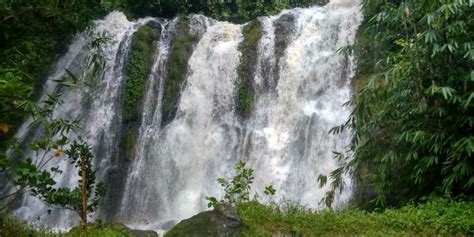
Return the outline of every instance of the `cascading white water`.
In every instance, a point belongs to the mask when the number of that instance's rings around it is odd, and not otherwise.
[[[242,119],[236,111],[237,70],[241,57],[238,47],[243,38],[242,25],[215,21],[199,15],[190,16],[190,29],[201,36],[188,62],[186,81],[181,91],[176,118],[161,128],[161,102],[166,78],[165,69],[170,47],[170,35],[176,22],[149,18],[129,23],[123,14],[115,12],[96,24],[96,32],[106,30],[112,38],[103,52],[107,60],[106,77],[91,91],[76,91],[64,98],[66,102],[55,110],[56,117],[83,114],[84,132],[99,159],[100,177],[104,177],[110,170],[117,169],[112,161],[117,155],[120,109],[120,89],[123,84],[123,68],[131,35],[142,25],[152,20],[161,23],[161,37],[147,86],[143,111],[134,157],[130,165],[117,210],[111,218],[136,228],[160,230],[167,229],[173,223],[207,209],[206,196],[222,196],[222,191],[215,179],[233,175],[233,165],[242,159],[255,171],[254,191],[261,196],[265,186],[273,185],[277,191],[274,201],[291,200],[315,209],[323,208],[319,203],[327,188],[318,188],[316,181],[319,174],[327,174],[338,166],[331,151],[343,150],[350,140],[350,133],[335,137],[328,134],[329,129],[344,122],[350,114],[350,108],[341,106],[352,96],[351,81],[355,68],[354,59],[336,53],[339,48],[354,43],[356,31],[362,16],[357,2],[339,0],[322,7],[287,10],[276,16],[259,18],[263,35],[258,46],[254,80],[257,101],[249,119]],[[53,218],[45,213],[46,207],[32,197],[24,199],[22,207],[16,210],[15,214],[32,222],[41,216],[41,223],[66,228],[78,219],[66,218],[67,212],[56,210]],[[61,69],[72,67],[75,60],[87,54],[86,38],[82,37],[72,44],[69,51],[59,62],[53,78],[62,77]],[[276,60],[275,25],[283,16],[291,16],[294,22],[281,58]],[[351,177],[344,177],[348,188],[336,198],[336,205],[342,205],[350,198]],[[71,173],[61,177],[60,184],[69,185],[75,182],[73,168],[64,163],[60,166]],[[93,101],[91,105],[85,105],[84,101]]]

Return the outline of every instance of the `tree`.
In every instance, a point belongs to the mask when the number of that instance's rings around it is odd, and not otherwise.
[[[332,179],[337,181],[337,176],[345,172],[354,172],[360,177],[358,185],[369,185],[376,195],[373,200],[377,206],[398,206],[408,201],[432,194],[455,197],[461,195],[472,195],[474,191],[474,133],[473,129],[474,121],[474,53],[472,37],[474,33],[473,2],[464,0],[422,1],[405,0],[401,1],[378,1],[364,0],[363,9],[366,18],[357,45],[353,48],[359,57],[360,68],[358,74],[365,82],[348,104],[355,109],[346,123],[331,130],[336,134],[350,128],[355,134],[347,152],[336,158],[346,161],[342,172],[333,172]],[[370,51],[379,53],[369,56]],[[375,45],[372,40],[379,41]]]
[[[81,217],[84,234],[87,235],[87,213],[95,211],[101,199],[105,193],[105,187],[103,183],[96,183],[95,170],[92,164],[93,156],[91,147],[80,136],[79,118],[71,120],[53,117],[54,108],[62,103],[62,93],[56,94],[47,94],[47,98],[43,101],[38,103],[27,99],[18,102],[17,109],[21,109],[31,116],[31,122],[27,128],[32,132],[37,132],[38,138],[33,140],[25,150],[25,144],[19,144],[14,137],[9,140],[11,152],[5,158],[0,172],[15,191],[0,198],[0,200],[10,199],[3,208],[7,208],[9,203],[27,192],[37,196],[48,204],[60,206],[77,212]],[[63,81],[55,81],[63,88],[64,92],[77,89],[79,87],[88,86],[95,80],[102,78],[105,66],[105,61],[99,53],[94,52],[89,55],[84,66],[84,71],[79,77],[66,69],[66,74],[70,77]],[[80,178],[78,186],[73,188],[56,187],[53,176],[63,174],[59,167],[53,167],[47,170],[49,162],[64,156],[78,169]],[[109,39],[103,32],[90,42],[92,47],[97,49]],[[36,159],[34,160],[27,156],[26,150],[33,151]],[[79,138],[75,140],[69,140],[73,135]]]

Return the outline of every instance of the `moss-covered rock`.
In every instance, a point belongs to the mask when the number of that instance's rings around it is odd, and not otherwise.
[[[161,125],[164,126],[170,122],[175,117],[177,109],[177,104],[180,97],[180,91],[185,81],[187,70],[188,61],[193,51],[194,46],[198,40],[198,35],[191,32],[188,22],[189,22],[188,18],[181,16],[178,19],[174,33],[172,37],[170,52],[166,65],[166,76],[162,104],[162,121]]]
[[[281,16],[280,17],[280,18],[274,22],[275,34],[275,57],[278,63],[281,56],[282,56],[284,51],[287,47],[289,43],[289,37],[294,29],[295,21],[296,19],[294,15],[289,14],[285,14]]]
[[[262,30],[260,22],[256,20],[250,22],[243,27],[243,41],[238,45],[239,50],[242,54],[240,63],[237,69],[238,76],[237,83],[237,105],[238,113],[245,118],[249,117],[253,108],[255,100],[255,89],[253,83],[258,57],[257,52],[258,44],[262,36]]]
[[[122,156],[124,156],[128,159],[133,157],[136,138],[141,119],[141,115],[147,82],[151,69],[156,51],[157,43],[160,33],[156,25],[144,25],[137,30],[132,37],[131,45],[126,66],[126,76],[124,88],[123,105],[123,111],[122,115],[123,121],[123,129],[121,142]]]
[[[222,237],[241,236],[241,228],[242,228],[239,215],[233,206],[229,204],[223,204],[211,211],[202,212],[188,219],[182,221],[170,230],[165,236],[168,237],[198,237],[217,236]]]
[[[144,97],[144,93],[147,79],[149,75],[153,61],[153,59],[156,49],[157,42],[159,35],[158,30],[147,25],[144,25],[133,35],[126,70],[126,78],[124,98],[124,121],[133,120],[137,120],[140,115],[141,103]]]

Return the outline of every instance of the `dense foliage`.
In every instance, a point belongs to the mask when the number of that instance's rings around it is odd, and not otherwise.
[[[306,0],[292,1],[286,0],[282,1],[262,0],[225,1],[220,0],[216,1],[188,0],[177,1],[171,0],[126,0],[125,6],[136,16],[157,16],[172,17],[178,14],[199,13],[209,16],[215,19],[241,23],[254,19],[259,16],[274,14],[283,9],[287,8],[302,7],[317,4],[324,4],[328,2],[325,0]]]
[[[365,19],[355,51],[359,58],[359,80],[365,81],[348,104],[355,109],[346,124],[333,129],[334,134],[346,129],[353,129],[354,138],[349,148],[354,157],[353,161],[341,153],[336,154],[338,159],[346,159],[346,166],[333,172],[332,177],[336,182],[332,187],[341,187],[343,183],[337,182],[341,173],[355,170],[360,177],[358,185],[368,187],[361,196],[364,202],[373,199],[378,206],[397,205],[431,194],[455,196],[462,195],[472,195],[474,191],[474,70],[474,50],[473,46],[474,24],[474,2],[465,0],[429,1],[417,1],[367,0],[362,3]]]
[[[238,205],[238,211],[244,226],[243,236],[273,236],[277,235],[294,236],[417,236],[469,236],[474,234],[474,202],[455,202],[444,199],[436,198],[419,205],[409,204],[397,210],[388,209],[383,212],[376,212],[368,213],[358,210],[332,211],[313,212],[295,204],[289,203],[283,206],[265,205],[255,202],[242,203]]]
[[[10,139],[25,116],[25,111],[18,106],[23,101],[33,98],[40,90],[52,63],[64,48],[68,41],[76,32],[84,30],[90,26],[93,19],[103,15],[115,7],[114,1],[103,1],[93,0],[79,1],[69,0],[59,1],[15,0],[2,0],[0,4],[0,120],[0,160],[6,160],[4,152],[10,144]]]

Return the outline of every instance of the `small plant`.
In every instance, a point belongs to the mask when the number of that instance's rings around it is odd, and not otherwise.
[[[234,167],[237,172],[237,174],[230,179],[220,178],[217,181],[224,189],[225,194],[224,199],[220,200],[214,197],[205,197],[209,202],[208,207],[216,208],[220,203],[224,203],[226,202],[235,205],[242,202],[246,202],[250,201],[250,193],[251,185],[254,179],[254,170],[250,168],[245,168],[246,162],[239,161]],[[271,186],[266,186],[264,192],[267,195],[274,195],[277,191]]]
[[[276,188],[275,190],[272,185],[265,187],[264,194],[271,196],[275,195],[276,192]]]

